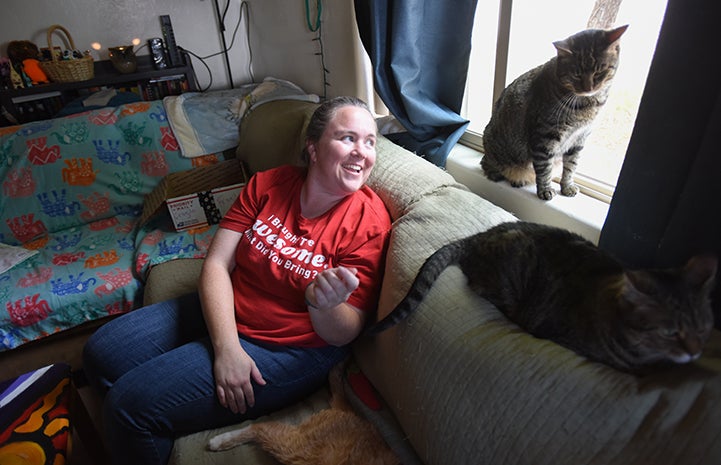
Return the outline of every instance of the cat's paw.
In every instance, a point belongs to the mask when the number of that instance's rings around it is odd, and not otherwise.
[[[555,195],[555,191],[551,188],[547,188],[539,189],[537,191],[537,195],[541,200],[548,201],[552,199]]]
[[[221,451],[230,449],[239,444],[234,438],[235,435],[233,431],[221,434],[214,436],[208,441],[207,446],[207,450],[212,451]]]
[[[494,182],[499,182],[505,180],[504,176],[497,172],[492,171],[483,169],[485,170],[483,170],[485,176],[490,180]]]
[[[578,186],[574,183],[572,183],[567,185],[563,185],[561,188],[561,193],[563,196],[572,197],[576,196],[578,194],[579,190]]]

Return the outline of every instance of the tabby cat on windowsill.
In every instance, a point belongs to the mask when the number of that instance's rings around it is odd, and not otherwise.
[[[716,257],[702,255],[691,258],[685,266],[673,269],[625,270],[616,260],[580,236],[565,230],[533,223],[510,222],[446,245],[426,259],[407,294],[391,313],[367,330],[366,334],[374,335],[400,322],[416,309],[437,278],[447,266],[458,264],[466,276],[471,289],[491,302],[511,320],[536,337],[550,339],[588,358],[628,372],[642,374],[658,366],[691,362],[699,357],[712,329],[713,319],[710,301],[717,265]]]
[[[607,99],[611,83],[619,62],[619,40],[628,25],[609,30],[587,29],[554,44],[558,54],[546,63],[523,74],[506,87],[494,105],[491,118],[483,133],[484,156],[481,163],[486,176],[493,181],[508,180],[515,188],[536,182],[538,198],[551,200],[555,193],[550,183],[555,162],[562,161],[561,195],[574,197],[579,191],[573,180],[579,155],[591,130],[591,124]]]

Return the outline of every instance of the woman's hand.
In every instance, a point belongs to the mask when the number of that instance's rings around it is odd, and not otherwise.
[[[216,352],[214,364],[214,374],[216,385],[216,391],[220,404],[234,412],[244,414],[248,407],[253,407],[255,401],[252,382],[262,385],[266,383],[252,358],[239,345],[235,348]]]
[[[359,280],[356,275],[358,271],[354,268],[338,267],[322,271],[306,289],[305,297],[314,331],[330,345],[341,346],[347,344],[357,337],[364,325],[365,315],[361,310],[347,303],[348,298],[359,285]]]
[[[352,268],[341,267],[328,269],[318,274],[316,278],[308,287],[305,294],[306,301],[310,306],[318,309],[322,309],[335,307],[347,301],[351,294],[359,285],[359,281],[356,275],[358,269]]]

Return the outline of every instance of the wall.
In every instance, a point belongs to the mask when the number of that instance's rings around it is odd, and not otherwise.
[[[40,47],[47,46],[46,31],[52,24],[60,24],[71,32],[77,49],[87,50],[94,41],[103,44],[95,58],[107,59],[107,47],[130,43],[133,38],[140,38],[142,47],[148,38],[161,37],[159,15],[170,14],[178,45],[202,57],[214,54],[223,49],[214,0],[118,0],[100,3],[94,0],[4,0],[0,17],[0,50],[4,56],[7,44],[10,40],[31,40]],[[308,92],[323,95],[323,79],[320,60],[315,54],[319,49],[319,42],[312,40],[317,36],[306,26],[305,0],[248,0],[249,20],[244,13],[229,55],[233,83],[238,84],[251,82],[250,63],[256,82],[268,76],[291,80]],[[328,95],[353,94],[368,99],[368,84],[364,75],[356,76],[356,59],[364,53],[356,44],[357,33],[351,0],[325,0],[322,10],[322,29],[326,68],[330,71]],[[206,59],[210,73],[197,58],[192,59],[201,87],[210,85],[212,89],[228,88],[230,83],[223,56],[217,56]],[[234,29],[240,16],[240,0],[229,0],[230,4],[225,23],[226,43],[230,47]],[[61,36],[53,35],[53,44],[61,45]],[[146,47],[139,51],[141,55],[149,53]],[[248,26],[250,30],[250,50],[247,38]],[[221,11],[227,2],[219,0]],[[310,17],[315,18],[314,6]]]

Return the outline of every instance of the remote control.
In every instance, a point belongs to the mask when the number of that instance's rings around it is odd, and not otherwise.
[[[176,43],[171,21],[169,15],[161,15],[160,18],[162,32],[166,47],[168,60],[170,67],[175,67],[182,66],[184,63],[178,47]]]

